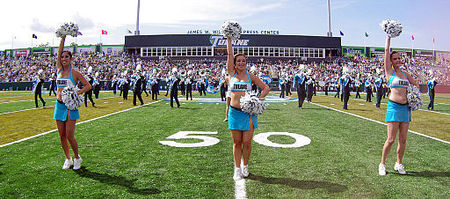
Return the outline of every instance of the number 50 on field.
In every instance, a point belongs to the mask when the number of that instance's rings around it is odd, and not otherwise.
[[[271,147],[290,148],[295,148],[304,146],[310,144],[311,140],[307,137],[302,135],[292,133],[284,132],[266,132],[264,133],[260,133],[254,136],[253,139],[256,143]],[[174,147],[202,147],[211,146],[216,144],[220,142],[220,140],[214,137],[208,136],[205,135],[215,135],[219,133],[217,132],[195,131],[180,131],[166,138],[167,139],[179,140],[184,139],[196,139],[201,140],[201,142],[193,143],[182,143],[174,141],[158,141],[163,145]],[[275,143],[269,140],[268,141],[268,137],[274,135],[281,135],[291,137],[295,139],[295,142],[292,144],[283,144]]]

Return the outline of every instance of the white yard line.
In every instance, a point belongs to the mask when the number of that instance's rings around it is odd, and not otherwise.
[[[245,183],[245,179],[243,179],[235,181],[235,198],[238,199],[246,199],[247,197]]]
[[[329,109],[339,112],[347,114],[353,116],[363,119],[378,123],[383,125],[387,125],[386,123],[382,122],[367,118],[362,116],[347,112],[330,107],[325,106],[320,104],[310,102],[312,104]],[[410,130],[408,130],[409,132],[422,136],[435,140],[448,144],[450,144],[450,142],[437,138],[423,134]]]
[[[80,122],[77,122],[76,125],[82,124],[85,123],[99,119],[120,113],[138,108],[149,105],[155,103],[159,102],[160,101],[155,101],[150,103],[142,105],[143,106],[138,106],[123,110],[105,115],[95,118]],[[19,140],[12,142],[6,144],[0,145],[0,148],[6,146],[21,142],[36,137],[40,136],[45,135],[52,132],[57,131],[57,129],[55,129],[39,134]]]

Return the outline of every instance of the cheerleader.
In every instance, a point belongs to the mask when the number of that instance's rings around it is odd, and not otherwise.
[[[389,35],[386,40],[384,63],[385,75],[388,81],[388,84],[391,89],[391,93],[389,97],[388,105],[386,113],[387,131],[387,137],[382,150],[382,157],[379,166],[379,175],[383,176],[386,175],[386,167],[385,163],[391,148],[395,141],[396,136],[398,131],[397,160],[393,169],[404,175],[406,172],[402,161],[406,146],[406,140],[409,126],[411,119],[411,111],[408,105],[407,88],[412,84],[419,88],[417,81],[405,70],[399,68],[403,64],[399,53],[395,51],[390,52],[390,42],[391,38]]]
[[[235,168],[234,171],[234,180],[239,180],[249,175],[248,166],[252,146],[251,145],[254,129],[258,128],[257,117],[256,115],[249,115],[241,110],[240,99],[246,92],[251,91],[252,83],[253,83],[263,90],[259,97],[264,98],[270,91],[269,86],[256,76],[247,72],[247,57],[243,54],[233,55],[232,42],[231,38],[227,36],[227,71],[230,78],[230,87],[231,95],[230,106],[228,114],[228,122],[233,140],[233,152]],[[243,164],[241,168],[241,159],[243,159]]]
[[[57,124],[61,143],[66,159],[63,165],[62,169],[69,169],[73,164],[73,169],[76,170],[80,168],[82,160],[78,152],[78,145],[74,135],[76,120],[80,118],[78,110],[68,110],[64,103],[62,101],[62,92],[65,87],[75,87],[79,81],[83,84],[83,89],[77,91],[78,96],[93,88],[80,72],[71,68],[72,55],[70,51],[63,51],[66,36],[62,36],[57,58],[57,77],[56,81],[57,85],[57,101],[55,106],[53,119],[55,119]],[[74,160],[72,160],[70,153],[69,142],[74,154]]]
[[[428,94],[430,99],[429,105],[428,105],[427,109],[430,110],[434,110],[434,105],[435,91],[435,87],[437,84],[438,83],[434,77],[432,80],[427,81]]]
[[[34,82],[34,93],[35,105],[37,109],[38,107],[38,96],[42,103],[44,108],[46,103],[42,97],[41,93],[42,91],[42,86],[44,82],[44,80],[41,76],[43,71],[41,68],[38,72],[38,75],[35,77]]]
[[[299,109],[302,109],[302,107],[304,100],[306,96],[306,82],[305,80],[306,78],[303,72],[301,70],[301,72],[295,75],[294,78],[294,85],[292,85],[296,88],[298,97],[298,105]]]

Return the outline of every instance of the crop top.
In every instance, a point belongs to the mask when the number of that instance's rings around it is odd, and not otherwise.
[[[393,73],[388,82],[389,88],[393,88],[398,87],[407,89],[408,86],[409,88],[409,80],[407,79],[400,78],[395,75],[395,71],[394,69]],[[406,78],[406,74],[402,71],[402,72],[405,76]]]
[[[230,91],[233,92],[246,92],[251,91],[252,88],[250,76],[249,76],[248,72],[246,72],[249,81],[247,82],[238,82],[236,78],[235,77],[237,73],[236,72],[230,80],[230,84],[229,82],[230,87]]]

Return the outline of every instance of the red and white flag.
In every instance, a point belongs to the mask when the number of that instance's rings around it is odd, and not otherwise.
[[[435,38],[433,36],[432,41],[434,45],[435,43]]]
[[[107,35],[109,33],[105,30],[102,30],[102,35]]]
[[[412,34],[412,40],[414,40],[414,36]]]

